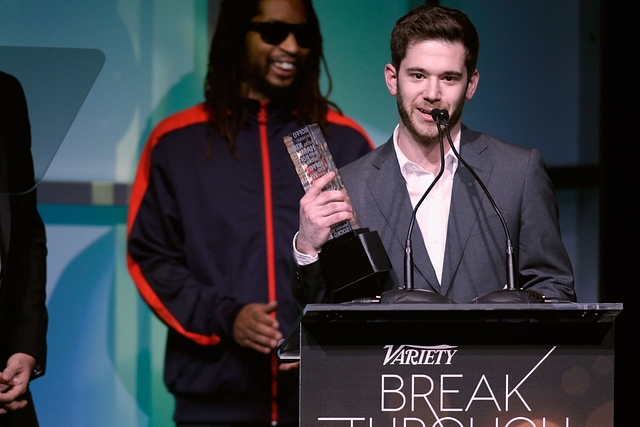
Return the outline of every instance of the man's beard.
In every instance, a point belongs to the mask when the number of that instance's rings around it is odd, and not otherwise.
[[[398,111],[402,122],[415,141],[425,146],[429,146],[439,143],[439,135],[437,125],[433,122],[426,122],[420,127],[414,122],[415,118],[411,115],[409,110],[405,106],[405,100],[399,85],[398,88],[398,93],[396,97]],[[448,122],[449,128],[454,127],[460,120],[465,101],[465,95],[464,92],[454,107],[452,111],[448,111],[450,116]],[[429,109],[441,108],[437,105],[429,105]],[[412,110],[416,108],[416,105],[412,104],[408,107]]]
[[[299,95],[299,90],[301,75],[304,71],[303,64],[299,64],[300,68],[293,81],[288,86],[275,86],[267,79],[266,74],[269,72],[259,65],[250,63],[246,58],[244,64],[245,70],[244,78],[247,83],[247,89],[251,88],[256,92],[264,96],[273,104],[294,106]]]
[[[254,88],[269,99],[272,103],[283,104],[294,104],[297,90],[298,75],[296,78],[290,85],[283,87],[273,85],[267,80],[261,77],[256,79],[253,84]]]

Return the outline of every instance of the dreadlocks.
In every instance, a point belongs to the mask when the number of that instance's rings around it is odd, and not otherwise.
[[[247,50],[246,37],[251,19],[260,14],[260,0],[224,0],[221,6],[218,22],[210,49],[208,70],[205,82],[205,95],[206,105],[209,110],[211,123],[218,134],[227,139],[230,151],[235,154],[235,138],[248,116],[248,100],[243,92],[243,82],[247,82],[243,65]],[[302,126],[312,123],[317,123],[326,131],[326,114],[329,106],[338,109],[336,105],[327,99],[331,89],[331,80],[322,50],[322,40],[317,16],[313,8],[311,0],[302,0],[307,16],[307,23],[313,35],[308,54],[292,88],[292,108],[297,111],[297,119]],[[329,82],[327,95],[323,95],[319,89],[320,66],[322,62]]]

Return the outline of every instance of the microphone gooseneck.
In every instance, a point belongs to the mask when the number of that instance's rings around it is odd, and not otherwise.
[[[420,206],[442,175],[444,171],[444,139],[441,127],[441,122],[445,124],[448,119],[448,111],[435,109],[430,113],[438,126],[440,149],[440,168],[438,173],[432,182],[416,204],[412,213],[405,243],[404,266],[404,288],[395,290],[386,291],[381,296],[381,303],[453,303],[450,299],[432,290],[414,288],[414,277],[412,243],[412,234],[416,219],[417,211]]]
[[[444,172],[444,145],[442,131],[441,133],[439,120],[444,120],[448,119],[448,113],[444,110],[434,109],[431,114],[438,125],[439,132],[440,154],[440,169],[432,182],[416,204],[412,212],[407,234],[405,245],[404,268],[404,276],[405,288],[410,290],[415,288],[414,287],[412,240],[412,234],[416,219],[418,209],[432,189],[439,180]]]

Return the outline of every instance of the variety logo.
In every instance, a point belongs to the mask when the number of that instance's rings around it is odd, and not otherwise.
[[[403,345],[397,346],[395,349],[393,345],[385,345],[386,355],[382,365],[451,365],[453,357],[458,350],[456,346],[443,345],[435,346]]]

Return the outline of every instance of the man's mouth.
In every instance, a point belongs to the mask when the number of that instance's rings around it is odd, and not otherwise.
[[[418,107],[415,108],[427,119],[427,120],[432,119],[431,113],[432,109],[426,109]]]
[[[296,68],[293,62],[283,61],[273,61],[273,65],[277,68],[286,71],[292,71]]]

